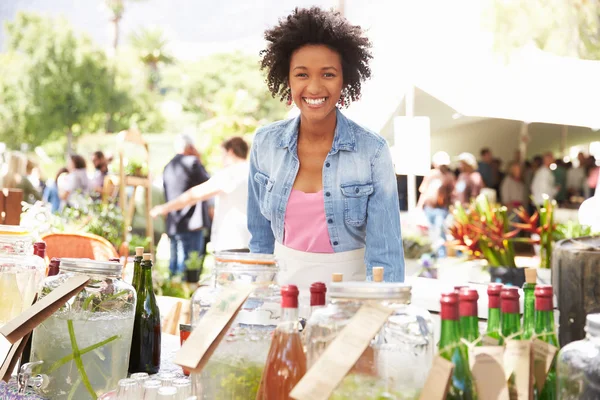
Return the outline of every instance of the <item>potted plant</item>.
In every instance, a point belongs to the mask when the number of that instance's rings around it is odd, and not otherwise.
[[[201,273],[203,265],[204,257],[200,256],[198,252],[194,251],[189,253],[189,258],[185,261],[186,271],[186,281],[191,283],[195,283],[199,280]]]
[[[449,231],[454,239],[449,244],[457,247],[473,258],[486,259],[492,282],[499,282],[516,286],[522,286],[525,281],[524,269],[516,267],[513,240],[519,233],[520,229],[511,229],[511,225],[506,207],[492,207],[485,196],[479,195],[466,209],[458,202],[453,211],[455,221]]]

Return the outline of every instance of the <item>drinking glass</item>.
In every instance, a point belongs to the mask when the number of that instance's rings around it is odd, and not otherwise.
[[[156,400],[157,398],[158,393],[158,389],[162,386],[161,381],[156,379],[149,379],[144,382],[143,386],[144,390],[144,395],[143,400]]]
[[[189,379],[185,378],[178,378],[173,381],[173,386],[177,388],[177,400],[187,400],[191,395],[191,382]]]
[[[140,396],[138,384],[135,380],[131,379],[120,379],[118,385],[117,400],[138,400]]]
[[[159,387],[158,393],[157,400],[176,400],[177,390],[178,389],[172,386],[164,386],[160,388]]]

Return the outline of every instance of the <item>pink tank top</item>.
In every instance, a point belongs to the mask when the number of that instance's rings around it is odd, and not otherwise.
[[[329,237],[325,213],[323,195],[322,191],[315,193],[305,193],[298,190],[292,189],[287,206],[284,223],[284,236],[283,245],[292,249],[306,252],[317,253],[334,253]]]

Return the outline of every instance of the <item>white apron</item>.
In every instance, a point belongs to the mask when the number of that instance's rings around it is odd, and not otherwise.
[[[337,253],[312,253],[295,250],[276,242],[274,250],[274,254],[278,262],[280,270],[278,274],[278,282],[280,285],[291,284],[297,285],[301,293],[307,294],[311,284],[315,282],[322,282],[327,284],[331,281],[332,273],[343,273],[343,281],[362,281],[366,280],[366,268],[364,260],[365,252],[364,248],[355,250]]]

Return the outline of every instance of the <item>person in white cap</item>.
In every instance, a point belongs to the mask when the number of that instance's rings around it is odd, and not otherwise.
[[[465,152],[458,155],[459,167],[460,173],[456,182],[454,194],[456,201],[460,201],[464,205],[468,204],[472,198],[474,198],[478,196],[484,186],[483,180],[479,172],[476,171],[478,164],[474,155],[470,153]]]
[[[429,224],[429,232],[433,244],[434,250],[439,257],[446,257],[445,248],[444,244],[446,239],[444,224],[449,212],[449,207],[452,202],[452,197],[455,185],[455,181],[454,176],[448,167],[450,163],[450,156],[445,152],[441,151],[434,154],[432,160],[433,168],[424,179],[419,189],[420,194],[418,207],[423,209]]]

